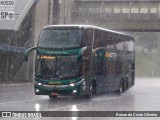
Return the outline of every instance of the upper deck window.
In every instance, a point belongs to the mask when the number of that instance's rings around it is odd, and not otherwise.
[[[69,29],[70,28],[65,29],[61,28],[61,29],[59,28],[57,29],[46,29],[42,30],[39,40],[38,46],[40,47],[49,48],[69,48],[80,47],[81,43],[82,35],[82,29],[75,28]]]

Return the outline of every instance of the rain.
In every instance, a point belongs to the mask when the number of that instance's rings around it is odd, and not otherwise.
[[[158,96],[160,92],[160,34],[160,0],[67,0],[0,0],[0,118],[11,119],[26,119],[26,117],[31,117],[28,119],[58,119],[77,120],[81,119],[110,120],[158,120],[160,116],[160,97]]]

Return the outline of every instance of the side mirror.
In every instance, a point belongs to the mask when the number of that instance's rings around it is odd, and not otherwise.
[[[91,52],[91,47],[89,46],[85,46],[87,47],[83,47],[79,52],[77,56],[77,63],[81,63],[83,59],[84,61],[86,58],[86,61],[89,56]]]
[[[24,61],[28,62],[26,61],[28,61],[28,57],[31,51],[35,50],[36,48],[37,50],[37,47],[33,47],[28,49],[25,51],[24,57]]]
[[[95,49],[94,52],[94,56],[97,56],[99,60],[103,60],[106,56],[107,58],[106,53],[106,49],[102,48],[97,48],[99,49]],[[110,53],[109,54],[110,56]]]

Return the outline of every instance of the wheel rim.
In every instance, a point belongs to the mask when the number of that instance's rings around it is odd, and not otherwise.
[[[90,95],[89,95],[91,99],[93,96],[93,88],[94,87],[90,86]]]
[[[121,94],[123,92],[122,83],[121,81],[119,91]]]

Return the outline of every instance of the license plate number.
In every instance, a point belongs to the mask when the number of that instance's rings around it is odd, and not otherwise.
[[[52,92],[51,95],[58,95],[58,93],[56,92]]]

